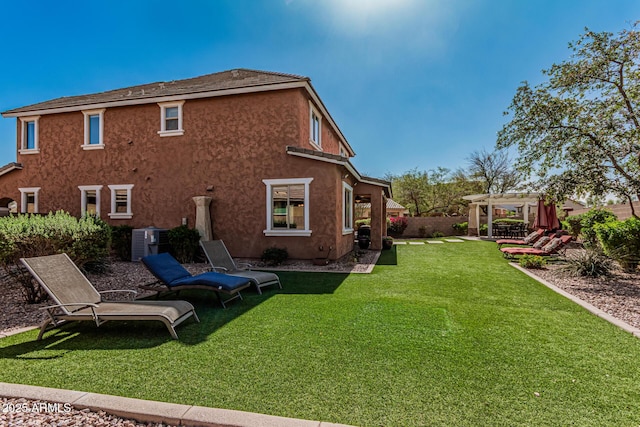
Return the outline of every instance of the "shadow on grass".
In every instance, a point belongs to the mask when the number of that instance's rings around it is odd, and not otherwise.
[[[381,254],[376,265],[397,265],[397,246],[395,245],[390,249],[381,251]]]
[[[0,348],[0,358],[27,359],[54,359],[62,357],[70,351],[145,349],[167,344],[172,345],[195,345],[207,341],[212,334],[225,325],[275,296],[323,294],[333,294],[349,274],[296,272],[279,272],[283,287],[282,291],[275,287],[265,288],[262,295],[258,295],[253,288],[244,291],[242,301],[237,300],[229,304],[226,309],[221,309],[215,293],[209,291],[189,290],[182,290],[179,296],[169,294],[159,299],[182,299],[193,303],[201,323],[189,319],[175,328],[180,339],[174,344],[165,326],[159,321],[113,321],[105,323],[98,328],[92,321],[70,322],[45,333],[43,340],[36,342],[37,330],[18,335],[30,340]],[[9,336],[2,341],[17,339]]]

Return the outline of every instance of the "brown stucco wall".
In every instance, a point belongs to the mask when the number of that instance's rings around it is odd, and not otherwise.
[[[309,147],[309,97],[303,89],[292,89],[185,101],[183,108],[183,136],[159,137],[160,107],[156,104],[108,108],[104,113],[104,150],[83,150],[84,118],[81,111],[41,116],[39,122],[39,155],[17,155],[25,169],[0,177],[0,197],[12,197],[19,201],[18,187],[40,187],[39,212],[63,209],[77,216],[81,214],[79,185],[101,185],[101,217],[113,225],[128,224],[136,228],[151,226],[170,228],[180,225],[184,217],[192,227],[195,222],[194,196],[207,196],[213,199],[210,207],[214,237],[223,239],[232,255],[240,257],[259,257],[266,248],[272,246],[287,247],[292,257],[304,259],[325,256],[329,245],[334,247],[330,257],[334,259],[347,253],[353,248],[353,235],[343,236],[341,212],[343,166],[292,156],[286,153],[286,145]],[[266,187],[262,179],[303,178],[314,177],[310,185],[310,219],[311,237],[265,237],[263,231],[266,227]],[[110,184],[132,184],[132,220],[111,220],[108,216],[110,209]],[[322,138],[324,152],[339,154],[339,138],[323,117]]]

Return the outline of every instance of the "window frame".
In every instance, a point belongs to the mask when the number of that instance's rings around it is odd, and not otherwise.
[[[322,116],[319,112],[311,102],[309,102],[309,110],[310,108],[309,117],[309,142],[314,146],[320,150],[322,150]],[[317,142],[315,139],[315,125],[314,115],[317,119]]]
[[[307,237],[311,236],[312,232],[310,228],[310,221],[309,214],[310,210],[309,203],[309,192],[310,184],[314,178],[291,178],[289,179],[266,179],[262,180],[266,187],[266,227],[263,231],[265,236],[298,236]],[[272,187],[283,185],[304,185],[304,229],[282,229],[273,227],[272,222],[273,210]]]
[[[185,102],[183,99],[182,101],[164,102],[157,104],[160,108],[160,131],[156,132],[162,137],[173,136],[180,136],[184,134],[183,121],[183,106]],[[178,129],[174,130],[166,130],[166,110],[169,108],[173,108],[178,107]]]
[[[112,219],[130,219],[133,217],[132,208],[132,189],[134,186],[134,184],[122,184],[118,185],[107,185],[110,190],[111,202],[111,210],[108,214],[108,217]],[[117,190],[127,190],[127,213],[120,213],[116,212],[116,194]]]
[[[89,150],[104,149],[104,115],[105,109],[97,109],[95,110],[86,110],[82,111],[84,118],[84,141],[82,147],[85,150]],[[98,134],[99,142],[96,144],[91,144],[91,117],[97,115],[99,118],[99,123]]]
[[[39,145],[39,125],[38,123],[40,116],[31,116],[27,117],[20,117],[21,126],[20,149],[17,151],[21,154],[37,154],[40,152]],[[34,122],[34,148],[27,148],[27,141],[28,123]]]
[[[100,192],[104,185],[88,185],[86,186],[78,186],[78,188],[81,192],[81,215],[84,216],[86,215],[87,207],[87,191],[96,191],[96,216],[100,218],[101,203],[101,199]]]
[[[342,184],[342,231],[343,235],[352,234],[354,231],[353,222],[354,212],[354,208],[353,187],[343,181]],[[346,195],[349,195],[350,201],[350,208],[348,214],[346,211],[347,204],[346,199]]]
[[[26,187],[24,188],[18,188],[21,194],[21,198],[20,213],[28,213],[26,209],[27,205],[27,198],[29,194],[34,194],[34,213],[39,213],[39,192],[42,187]]]

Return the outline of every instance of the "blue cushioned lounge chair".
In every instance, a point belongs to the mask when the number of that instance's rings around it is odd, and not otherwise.
[[[156,291],[159,295],[161,291],[177,292],[188,289],[196,289],[207,290],[215,292],[222,306],[226,308],[226,303],[237,298],[242,299],[240,291],[249,287],[251,283],[249,279],[221,274],[214,272],[208,272],[193,276],[172,256],[168,253],[157,254],[141,258],[141,262],[158,280],[158,282],[140,286],[141,289],[151,290]],[[231,295],[229,299],[224,300],[221,294]]]

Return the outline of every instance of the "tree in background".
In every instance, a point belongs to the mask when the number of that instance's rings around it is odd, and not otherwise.
[[[521,176],[512,165],[512,161],[506,151],[495,151],[490,153],[483,149],[480,151],[474,151],[468,158],[470,176],[475,179],[481,181],[483,185],[483,192],[489,194],[500,194],[516,190],[522,183]]]
[[[387,174],[386,179],[392,182],[392,186],[394,190],[394,200],[408,208],[412,216],[425,216],[437,214],[444,215],[465,214],[469,203],[462,199],[463,196],[478,193],[482,188],[479,182],[471,179],[461,170],[453,172],[446,168],[439,167],[429,171],[420,171],[416,168],[399,175]]]
[[[518,88],[506,115],[511,115],[511,119],[498,134],[497,148],[517,147],[519,154],[517,168],[528,175],[535,173],[539,176],[539,187],[557,199],[565,198],[575,194],[601,196],[612,194],[629,202],[632,215],[637,217],[632,203],[640,194],[640,119],[638,111],[640,96],[640,74],[639,70],[640,40],[636,22],[630,29],[615,34],[608,32],[595,33],[587,29],[577,42],[568,44],[572,54],[569,60],[543,71],[549,80],[534,87],[525,82]]]

